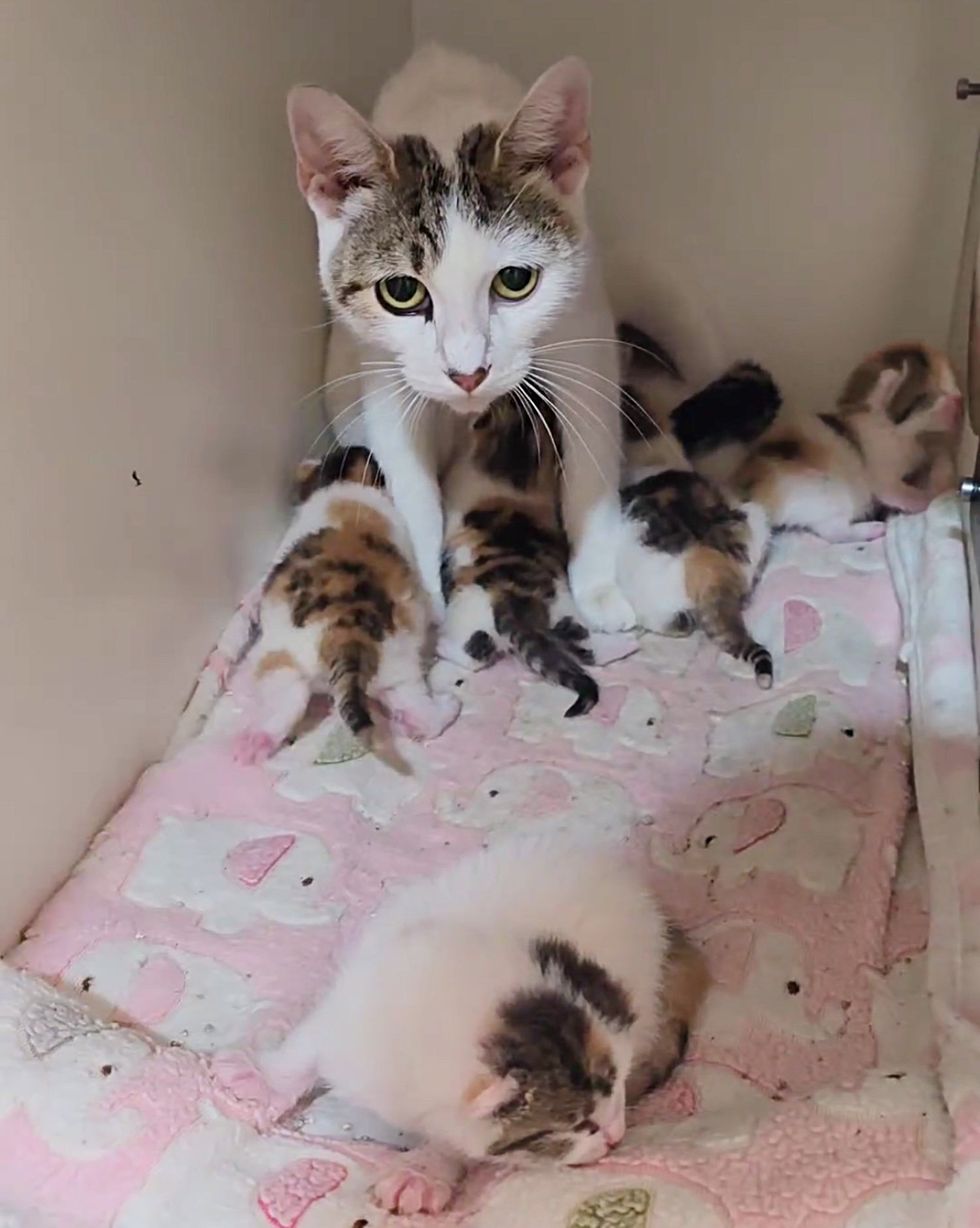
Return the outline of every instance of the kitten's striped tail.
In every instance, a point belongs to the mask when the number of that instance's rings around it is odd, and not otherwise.
[[[327,645],[323,655],[332,693],[341,717],[353,734],[360,735],[373,729],[374,724],[368,705],[366,684],[377,668],[377,650],[356,640],[347,640],[338,644]]]
[[[741,567],[719,551],[703,545],[692,548],[687,558],[685,571],[688,594],[693,604],[696,622],[710,639],[730,655],[751,665],[758,685],[765,690],[773,685],[773,661],[770,651],[751,636],[744,621],[744,607],[748,593],[748,586]]]
[[[510,596],[497,598],[492,605],[497,632],[507,638],[517,656],[534,672],[546,680],[568,688],[576,693],[577,699],[564,713],[567,718],[588,713],[598,701],[599,690],[594,678],[582,667],[580,656],[582,649],[576,645],[570,645],[568,636],[540,622],[540,612],[536,603],[530,609],[520,599]]]

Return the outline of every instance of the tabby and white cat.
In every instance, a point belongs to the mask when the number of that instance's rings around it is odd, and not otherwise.
[[[704,969],[695,950],[668,924],[645,882],[615,849],[574,844],[568,838],[523,836],[468,856],[451,868],[388,897],[344,961],[329,991],[279,1047],[260,1062],[266,1079],[278,1093],[295,1099],[320,1078],[344,1100],[366,1109],[393,1126],[427,1139],[425,1148],[398,1156],[376,1181],[374,1196],[386,1209],[400,1213],[439,1212],[448,1205],[467,1162],[499,1158],[509,1163],[590,1164],[602,1158],[625,1135],[625,1106],[665,1078],[684,1054],[688,1030],[705,989]]]
[[[418,51],[382,90],[370,124],[337,96],[309,86],[291,91],[287,108],[300,188],[317,221],[320,279],[337,324],[332,349],[351,361],[350,383],[363,390],[353,403],[363,415],[364,438],[386,473],[396,505],[405,517],[425,585],[436,609],[441,611],[440,564],[444,530],[438,480],[454,446],[458,419],[478,417],[496,398],[520,388],[541,346],[575,342],[576,359],[598,373],[600,381],[567,396],[557,393],[564,446],[563,518],[572,544],[569,579],[583,618],[598,629],[618,630],[630,627],[634,614],[617,586],[608,540],[618,521],[618,412],[607,391],[617,377],[613,325],[584,211],[584,190],[590,162],[588,71],[579,59],[564,59],[542,75],[526,95],[504,71],[458,53],[431,46]]]
[[[256,762],[270,755],[299,725],[315,691],[329,692],[349,730],[370,740],[375,722],[371,707],[377,703],[386,714],[394,731],[418,738],[436,737],[459,715],[460,703],[453,695],[432,695],[425,678],[425,650],[430,614],[427,598],[418,580],[405,527],[385,489],[382,473],[366,449],[354,447],[329,452],[321,461],[303,463],[297,476],[297,509],[277,561],[267,578],[261,602],[259,635],[246,661],[254,677],[256,712],[234,746],[239,761]]]

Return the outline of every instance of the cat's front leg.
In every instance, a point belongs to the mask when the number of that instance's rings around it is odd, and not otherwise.
[[[380,465],[395,505],[405,523],[421,579],[430,599],[433,615],[440,622],[445,611],[441,572],[444,521],[435,450],[428,436],[435,430],[435,414],[427,422],[425,413],[415,429],[409,431],[402,420],[404,416],[400,403],[392,404],[383,393],[368,395],[365,417],[368,445]]]
[[[618,407],[610,395],[617,384],[610,378],[610,386],[596,384],[594,376],[582,375],[581,382],[562,390],[562,375],[558,374],[550,391],[560,411],[563,451],[562,511],[571,546],[569,582],[576,605],[587,624],[595,631],[619,632],[631,629],[636,623],[635,612],[619,586],[616,573],[617,548],[621,527],[619,492],[621,449]]]
[[[460,1160],[431,1146],[424,1146],[400,1155],[379,1177],[373,1188],[374,1200],[385,1210],[395,1214],[414,1215],[421,1213],[439,1214],[449,1206],[465,1173],[465,1164]]]

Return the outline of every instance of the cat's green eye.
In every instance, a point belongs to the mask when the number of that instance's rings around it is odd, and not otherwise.
[[[516,266],[506,266],[498,271],[493,280],[491,287],[493,293],[499,298],[510,301],[516,301],[528,297],[536,287],[539,279],[539,270],[535,268]]]
[[[397,275],[383,279],[376,284],[376,295],[381,305],[387,310],[395,314],[405,314],[418,312],[425,307],[429,299],[428,291],[418,279],[405,275]]]

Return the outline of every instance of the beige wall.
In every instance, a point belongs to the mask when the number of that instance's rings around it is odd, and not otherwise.
[[[284,115],[284,92],[294,80],[321,80],[366,105],[409,41],[409,8],[396,0],[4,0],[0,10],[0,482],[6,513],[0,518],[3,782],[0,828],[0,944],[10,939],[69,867],[144,765],[162,750],[204,654],[278,532],[286,459],[308,440],[316,415],[291,408],[318,380],[321,340],[309,218],[295,188]]]
[[[695,285],[719,316],[733,354],[755,354],[772,365],[790,392],[815,399],[830,393],[862,350],[904,333],[945,341],[980,107],[954,101],[954,77],[980,70],[980,2],[965,0],[535,0],[415,0],[415,39],[437,38],[504,62],[529,80],[553,59],[573,51],[587,58],[595,74],[593,212],[603,237],[621,236]]]

